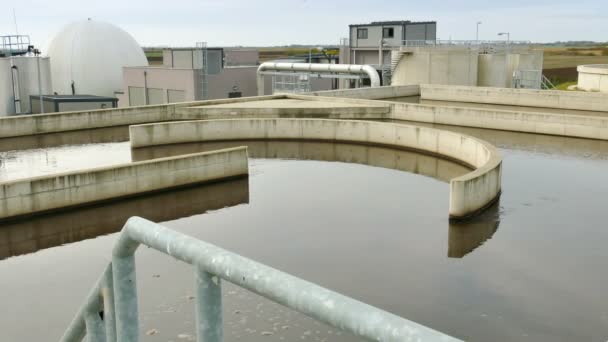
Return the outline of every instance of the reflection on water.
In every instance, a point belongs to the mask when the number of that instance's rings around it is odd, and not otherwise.
[[[74,145],[117,142],[129,141],[129,133],[128,126],[113,127],[55,133],[32,135],[22,137],[6,138],[0,139],[0,152],[5,151],[43,148],[54,147],[65,145]]]
[[[447,254],[449,258],[461,258],[470,253],[482,245],[494,235],[498,229],[500,224],[500,218],[499,211],[500,205],[498,201],[479,215],[465,221],[450,221],[449,225],[448,242],[448,252]]]
[[[209,151],[238,146],[247,146],[249,157],[254,158],[289,159],[327,161],[336,161],[366,165],[391,169],[427,176],[448,183],[451,179],[470,172],[468,168],[454,162],[415,152],[374,146],[335,143],[302,141],[247,141],[240,141],[175,144],[171,145],[132,149],[132,156],[135,161],[166,157],[199,152]],[[498,211],[499,205],[495,204],[478,218],[458,223],[454,222],[449,223],[448,258],[460,258],[469,253],[492,237],[499,225]]]
[[[248,178],[234,180],[227,181],[138,197],[116,201],[111,203],[88,206],[83,208],[38,216],[0,224],[0,260],[12,256],[35,252],[39,250],[74,242],[120,231],[128,218],[132,216],[140,216],[156,222],[167,221],[202,213],[249,202]]]
[[[335,161],[387,168],[426,176],[447,182],[454,178],[470,172],[469,168],[455,162],[411,151],[364,145],[321,142],[299,141],[244,141],[196,143],[179,144],[133,149],[131,153],[134,161],[138,161],[198,152],[209,151],[238,146],[247,146],[249,158],[287,159],[328,161]]]
[[[8,181],[57,173],[127,163],[131,161],[130,148],[129,142],[123,142],[121,143],[105,143],[82,145],[71,145],[38,149],[13,150],[11,151],[0,152],[0,182]]]

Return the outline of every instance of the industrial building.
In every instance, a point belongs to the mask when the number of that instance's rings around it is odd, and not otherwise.
[[[51,93],[52,86],[51,81],[50,58],[42,56],[30,43],[29,36],[21,35],[15,35],[11,36],[2,36],[2,44],[0,47],[0,55],[5,57],[0,57],[0,116],[28,113],[31,113],[30,99],[30,95],[37,94],[46,94]]]
[[[147,65],[147,60],[140,46],[128,33],[113,25],[88,19],[65,26],[54,38],[48,48],[48,56],[43,56],[30,42],[29,36],[24,35],[2,36],[0,50],[0,75],[0,116],[53,112],[58,111],[96,109],[116,107],[116,99],[113,94],[122,89],[122,67],[132,65]]]
[[[124,91],[116,94],[119,99],[119,107],[149,104],[159,104],[200,100],[247,96],[257,95],[256,82],[256,72],[259,61],[258,50],[242,49],[208,48],[203,44],[199,44],[202,46],[189,48],[169,48],[163,50],[163,64],[159,66],[124,66],[122,76]]]
[[[529,42],[515,42],[495,41],[489,42],[467,41],[436,41],[431,44],[417,45],[412,43],[391,50],[390,76],[392,85],[418,84],[422,83],[433,84],[478,86],[493,87],[541,89],[543,82],[542,70],[543,60],[543,50],[530,47]]]
[[[349,39],[347,59],[341,61],[341,63],[364,64],[390,64],[390,50],[394,47],[402,46],[408,41],[435,41],[436,37],[437,23],[434,21],[414,22],[407,20],[401,21],[382,21],[372,22],[368,24],[355,24],[349,25]],[[380,63],[378,60],[378,50],[383,45],[383,55],[386,55],[386,60]]]

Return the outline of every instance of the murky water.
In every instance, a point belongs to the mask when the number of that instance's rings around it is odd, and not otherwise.
[[[282,270],[463,339],[475,341],[604,341],[608,339],[607,259],[606,198],[608,194],[608,146],[605,142],[473,129],[447,127],[489,140],[503,151],[503,194],[499,204],[477,219],[466,223],[450,224],[447,217],[449,190],[445,180],[467,171],[462,166],[410,152],[340,144],[267,142],[248,142],[252,159],[250,178],[109,204],[74,212],[57,213],[22,222],[5,223],[0,229],[0,278],[0,330],[7,341],[57,340],[107,261],[116,234],[96,236],[118,230],[126,217],[135,213]],[[143,335],[146,341],[186,341],[193,333],[192,268],[144,248],[137,252]],[[270,303],[230,285],[224,287],[226,341],[351,341],[351,337]],[[217,148],[220,144],[194,144],[132,151],[119,144],[109,144],[107,152],[136,160],[191,151]],[[0,177],[6,177],[19,167],[0,167]],[[145,335],[153,329],[159,330],[153,336]]]

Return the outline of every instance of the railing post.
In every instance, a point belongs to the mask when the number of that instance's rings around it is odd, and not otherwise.
[[[118,256],[115,254],[112,259],[112,268],[114,291],[116,328],[117,342],[135,342],[139,341],[139,325],[137,296],[136,275],[134,254],[123,256]]]
[[[114,295],[113,276],[112,269],[112,265],[110,262],[108,269],[105,273],[104,278],[101,289],[101,293],[103,298],[103,310],[104,314],[103,319],[105,323],[106,335],[106,342],[116,342],[116,329]]]
[[[106,342],[105,328],[98,311],[96,310],[88,310],[84,318],[86,327],[86,332],[87,338],[89,342]]]
[[[222,342],[223,338],[222,298],[221,287],[221,282],[220,278],[201,269],[195,265],[195,276],[196,316],[197,342]]]

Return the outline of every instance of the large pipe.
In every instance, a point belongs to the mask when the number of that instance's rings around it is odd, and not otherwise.
[[[378,87],[381,85],[380,78],[376,69],[369,65],[341,64],[308,63],[281,63],[265,62],[260,65],[257,71],[257,81],[258,95],[264,95],[264,77],[263,72],[271,70],[278,71],[308,72],[311,73],[331,73],[354,74],[366,74],[370,79],[370,87]]]

